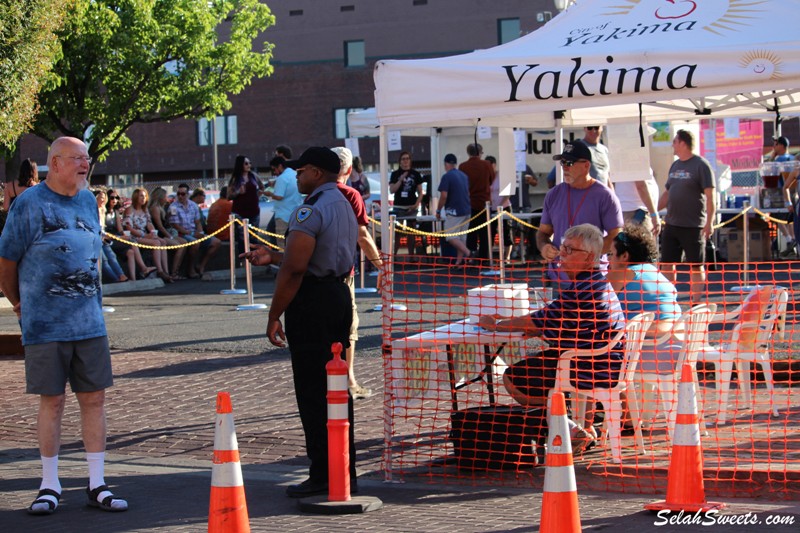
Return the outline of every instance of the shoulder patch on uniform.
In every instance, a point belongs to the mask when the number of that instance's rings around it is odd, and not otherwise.
[[[312,212],[312,209],[308,207],[302,207],[297,210],[296,216],[296,220],[301,223],[308,219]]]

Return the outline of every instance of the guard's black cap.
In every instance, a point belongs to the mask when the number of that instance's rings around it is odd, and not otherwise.
[[[285,166],[296,170],[307,165],[311,165],[321,169],[338,175],[340,171],[340,161],[339,156],[327,147],[310,147],[302,153],[299,159],[286,161]]]
[[[572,161],[585,160],[592,161],[591,151],[585,143],[581,140],[577,140],[566,144],[562,153],[562,154],[553,156],[553,160],[559,161],[562,160]]]

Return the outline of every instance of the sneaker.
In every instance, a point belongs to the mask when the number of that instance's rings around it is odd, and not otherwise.
[[[779,253],[779,257],[785,259],[792,258],[796,258],[797,256],[794,243],[790,243],[792,244],[787,245],[786,249]]]
[[[372,389],[365,388],[360,385],[355,385],[357,386],[350,387],[349,390],[354,400],[363,399],[370,397],[373,393]]]

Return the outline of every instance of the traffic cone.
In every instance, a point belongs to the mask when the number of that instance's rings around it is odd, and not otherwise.
[[[663,510],[692,512],[718,510],[725,507],[724,502],[706,502],[703,479],[703,462],[697,402],[693,376],[694,370],[690,364],[684,364],[681,370],[681,379],[678,392],[678,405],[668,475],[667,499],[645,505],[645,509],[652,511],[659,511]]]
[[[210,502],[208,528],[208,533],[250,533],[250,528],[241,469],[230,396],[228,392],[219,392],[217,398],[217,411],[214,444]]]
[[[552,394],[548,427],[548,445],[545,463],[546,468],[544,482],[540,527],[540,533],[580,533],[581,527],[571,442],[564,394],[560,391]]]

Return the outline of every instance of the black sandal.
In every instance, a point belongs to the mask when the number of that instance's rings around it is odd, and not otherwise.
[[[92,507],[98,508],[110,512],[122,512],[128,510],[128,505],[126,500],[114,496],[107,485],[102,485],[92,490],[87,487],[86,492],[87,492],[88,500],[87,504]]]
[[[51,489],[41,489],[38,493],[36,498],[27,509],[27,513],[31,515],[48,515],[53,514],[58,506],[61,496],[61,494]],[[48,507],[45,509],[34,509],[35,505],[45,503]],[[56,499],[54,500],[50,498],[45,498],[46,495]]]

